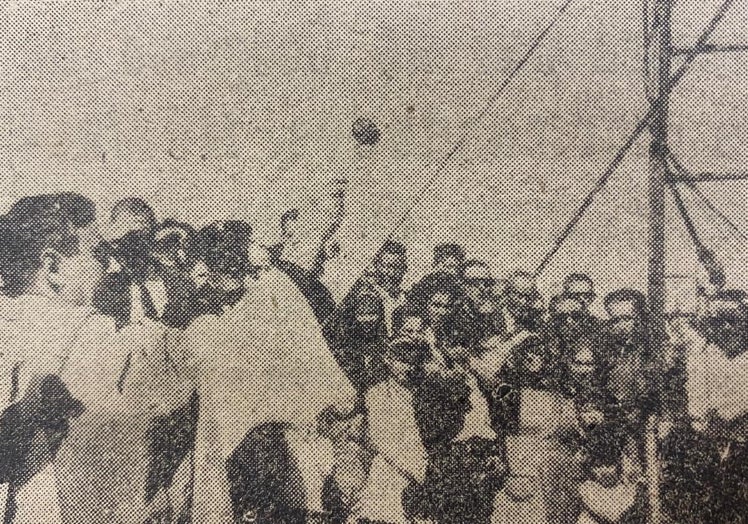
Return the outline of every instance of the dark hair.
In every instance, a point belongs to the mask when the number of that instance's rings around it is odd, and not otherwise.
[[[406,256],[406,247],[401,243],[396,241],[388,240],[381,247],[377,253],[375,261],[379,261],[384,254],[393,254],[401,256]]]
[[[461,264],[465,261],[466,255],[464,249],[459,244],[453,243],[443,243],[434,247],[433,256],[433,265],[436,266],[448,258],[452,257],[456,259],[459,264]]]
[[[437,293],[444,293],[449,294],[454,302],[460,297],[460,290],[455,279],[452,275],[439,273],[435,273],[426,276],[412,287],[408,297],[409,307],[415,311],[425,320],[428,318],[427,312],[429,300]]]
[[[646,305],[646,297],[639,291],[628,288],[623,288],[607,294],[604,299],[604,306],[606,311],[610,312],[610,307],[613,303],[620,302],[629,302],[633,304],[635,309],[640,317],[644,318],[647,314]]]
[[[285,229],[287,222],[294,220],[298,220],[299,216],[300,216],[300,212],[297,208],[293,208],[284,212],[281,216],[280,221],[280,225],[281,229]]]
[[[64,256],[72,256],[78,253],[79,243],[78,230],[93,223],[95,219],[95,205],[91,200],[76,193],[64,192],[26,197],[17,201],[6,214],[0,218],[0,276],[4,285],[4,292],[10,296],[20,295],[28,288],[42,264],[42,256],[45,250],[53,250]]]
[[[122,214],[127,213],[139,217],[145,218],[149,225],[149,229],[153,229],[156,225],[157,222],[155,213],[151,206],[141,198],[133,197],[130,197],[119,200],[114,206],[110,214],[111,221],[116,221]]]
[[[228,274],[237,277],[243,276],[247,273],[249,266],[248,248],[251,241],[252,227],[244,221],[231,220],[214,222],[202,228],[198,233],[190,249],[190,257],[195,260],[202,260],[211,271]]]
[[[166,257],[178,265],[186,265],[189,259],[190,245],[193,243],[197,233],[191,225],[170,218],[163,221],[158,227],[154,235],[153,252]]]

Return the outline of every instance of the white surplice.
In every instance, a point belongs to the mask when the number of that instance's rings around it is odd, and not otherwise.
[[[314,477],[304,479],[310,509],[320,509],[320,494],[311,492],[332,464],[329,442],[315,434],[317,415],[328,406],[337,406],[339,410],[350,410],[355,402],[355,390],[337,363],[324,338],[317,320],[304,296],[284,273],[274,269],[263,273],[259,280],[247,279],[248,288],[244,298],[220,317],[206,316],[193,323],[184,335],[184,345],[193,352],[196,373],[199,379],[200,410],[195,458],[195,489],[193,518],[198,522],[208,524],[232,522],[225,462],[250,429],[269,422],[286,423],[309,437],[302,442],[292,439],[291,451],[303,449],[303,454],[295,457],[302,474]]]
[[[23,398],[32,382],[44,376],[59,373],[75,341],[78,331],[92,311],[86,309],[70,307],[43,296],[33,295],[24,295],[16,298],[0,297],[0,409],[4,410],[11,404]],[[13,524],[62,523],[53,464],[49,463],[38,473],[16,491],[15,498],[17,509]],[[3,500],[3,513],[7,503]]]

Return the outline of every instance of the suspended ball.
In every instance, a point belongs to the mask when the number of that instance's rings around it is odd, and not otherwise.
[[[374,122],[367,118],[359,118],[353,123],[352,130],[352,135],[359,145],[373,146],[373,145],[377,144],[380,138],[380,131]]]

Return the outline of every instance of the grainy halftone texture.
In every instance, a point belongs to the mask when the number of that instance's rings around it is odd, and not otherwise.
[[[623,287],[647,293],[647,226],[653,55],[647,48],[657,0],[321,1],[7,1],[0,3],[0,213],[31,195],[74,191],[95,201],[102,234],[111,241],[110,210],[121,198],[142,197],[169,226],[159,254],[185,259],[154,277],[112,277],[112,289],[94,305],[118,318],[80,327],[81,310],[56,299],[70,273],[49,280],[53,306],[28,297],[0,297],[0,393],[5,411],[0,424],[7,445],[1,477],[8,523],[70,522],[344,522],[347,514],[397,524],[419,517],[445,523],[568,523],[637,522],[653,515],[647,494],[647,460],[662,471],[658,496],[665,522],[743,522],[748,454],[740,422],[748,409],[748,366],[729,347],[720,323],[693,318],[718,279],[725,289],[748,289],[746,180],[681,183],[665,199],[665,311],[673,320],[666,356],[647,354],[643,340],[618,344],[603,297]],[[673,5],[668,164],[674,175],[743,173],[748,162],[747,0],[680,0]],[[472,282],[420,284],[432,270],[434,246],[458,243],[470,259],[485,260]],[[80,417],[52,423],[34,388],[47,373],[58,375],[86,410]],[[395,380],[391,341],[401,329],[420,331],[433,355],[398,346],[398,357],[447,375],[442,381]],[[579,322],[577,306],[556,299],[570,273],[590,275],[596,291],[585,330],[565,332],[553,318]],[[190,239],[207,223],[224,232],[230,219],[250,224],[253,247],[228,260],[226,240],[197,249]],[[494,291],[502,319],[475,318],[466,284]],[[619,422],[615,435],[580,430],[578,416],[589,403]],[[583,398],[573,366],[590,366],[605,379],[605,394]],[[421,301],[383,286],[382,274],[403,269],[402,291],[418,290]],[[387,240],[407,247],[407,268],[393,255],[373,262]],[[217,303],[242,291],[218,289],[250,271],[238,306]],[[296,243],[282,241],[278,220],[293,208]],[[58,273],[22,241],[12,254],[28,253],[43,275]],[[450,329],[434,328],[439,307],[449,310]],[[531,318],[532,307],[542,303],[543,321]],[[4,235],[0,269],[9,267]],[[513,338],[527,329],[541,341]],[[127,259],[112,241],[111,259]],[[367,316],[382,321],[372,331]]]

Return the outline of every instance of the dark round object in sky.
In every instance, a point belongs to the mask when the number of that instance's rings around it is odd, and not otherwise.
[[[380,131],[374,122],[367,118],[359,118],[354,121],[352,128],[352,133],[355,140],[361,145],[373,146],[373,145],[377,144],[380,138]]]

